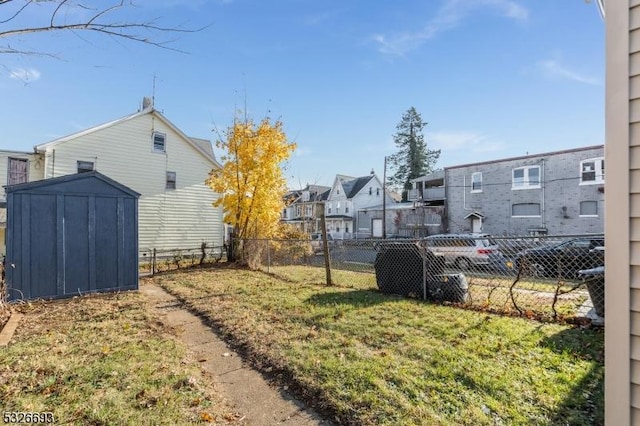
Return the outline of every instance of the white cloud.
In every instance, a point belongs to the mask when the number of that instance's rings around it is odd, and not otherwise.
[[[376,34],[371,37],[379,46],[378,50],[385,54],[401,56],[419,46],[439,33],[454,29],[469,16],[478,9],[485,8],[504,17],[517,20],[526,20],[529,13],[527,9],[513,0],[445,0],[443,4],[432,19],[428,21],[423,29],[419,31],[398,33],[392,35]]]
[[[9,78],[19,80],[25,82],[37,81],[41,77],[41,73],[37,70],[32,68],[15,68],[9,71]]]
[[[469,152],[481,153],[488,152],[495,152],[503,150],[505,147],[503,143],[489,140],[486,136],[472,132],[458,131],[460,132],[435,132],[426,134],[426,138],[429,148],[434,149],[439,149],[444,152],[449,151],[459,151],[463,150]]]
[[[307,157],[313,155],[313,149],[308,148],[298,145],[294,152],[293,151],[293,156],[298,157]]]
[[[545,60],[537,63],[536,67],[545,77],[553,79],[567,79],[585,84],[596,85],[601,85],[601,83],[595,78],[578,73],[569,69],[557,60]]]

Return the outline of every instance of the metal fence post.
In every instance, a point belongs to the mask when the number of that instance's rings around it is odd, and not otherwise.
[[[422,266],[423,276],[423,300],[427,300],[427,260],[425,256],[422,256],[423,268]]]
[[[267,249],[267,272],[270,273],[271,256],[270,249],[270,240],[268,239],[266,239]]]
[[[326,285],[331,286],[332,284],[330,255],[328,245],[326,227],[326,223],[324,211],[321,216],[321,227],[323,242],[323,248],[325,265],[326,277]]]
[[[156,248],[153,248],[152,261],[152,276],[155,275],[156,271],[156,257],[157,253]]]

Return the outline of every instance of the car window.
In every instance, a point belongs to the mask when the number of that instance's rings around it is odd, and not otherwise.
[[[479,240],[481,244],[480,245],[484,247],[494,246],[497,245],[495,241],[491,239],[481,239],[483,240]]]
[[[567,244],[566,244],[564,248],[571,249],[588,249],[590,246],[590,241],[588,240],[574,240],[576,241],[572,241]]]

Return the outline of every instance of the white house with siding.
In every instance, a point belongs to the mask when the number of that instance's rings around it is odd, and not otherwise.
[[[202,139],[191,138],[186,135],[151,105],[147,104],[145,108],[133,114],[45,143],[35,146],[33,154],[23,153],[29,161],[27,181],[56,177],[95,169],[141,194],[139,202],[139,249],[177,249],[198,248],[202,242],[215,246],[223,245],[223,222],[221,209],[211,206],[218,197],[205,183],[210,171],[220,165],[214,157],[210,141]],[[4,185],[3,179],[10,175],[1,172],[15,156],[0,154],[0,174],[0,184]]]
[[[396,202],[384,188],[382,182],[372,170],[371,175],[359,177],[353,177],[337,174],[325,203],[325,213],[327,230],[332,233],[335,238],[342,239],[351,239],[358,234],[357,212],[369,208],[382,205],[384,196],[387,206]],[[366,229],[376,228],[376,224],[368,223]],[[382,231],[382,223],[381,218],[379,224]]]

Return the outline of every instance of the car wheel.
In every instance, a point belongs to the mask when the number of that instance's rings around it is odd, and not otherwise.
[[[456,267],[461,270],[466,271],[470,269],[471,267],[471,262],[466,258],[458,258],[455,263]]]

